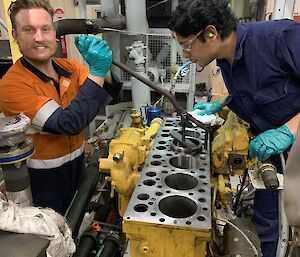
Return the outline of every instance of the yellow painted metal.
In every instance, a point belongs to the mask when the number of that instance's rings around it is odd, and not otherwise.
[[[162,122],[162,119],[156,119],[149,128],[124,128],[120,129],[119,136],[117,139],[112,140],[109,146],[109,154],[108,158],[100,158],[99,172],[110,173],[110,178],[107,179],[111,182],[111,197],[113,197],[115,189],[118,193],[119,201],[119,213],[122,217],[125,212],[127,206],[131,195],[140,176],[140,169],[144,163],[151,148],[153,139],[157,133]]]
[[[228,182],[228,178],[227,174],[225,178],[224,175],[220,174],[218,176],[218,193],[220,198],[220,202],[221,200],[222,204],[226,204],[226,203],[228,200],[228,196],[231,191],[231,189],[227,186]]]
[[[149,150],[150,150],[154,141],[151,139],[155,138],[156,135],[163,121],[163,120],[159,118],[156,118],[152,120],[149,128],[147,130],[146,128],[145,134],[142,138],[142,144],[146,146],[148,151]]]
[[[214,172],[224,174],[234,173],[237,174],[242,174],[244,169],[237,169],[232,171],[228,164],[228,160],[230,155],[234,154],[239,156],[244,159],[248,156],[249,136],[247,127],[244,122],[240,121],[234,113],[230,111],[228,114],[226,121],[223,126],[218,129],[212,143],[212,153],[211,157],[212,163],[212,168]],[[248,165],[248,163],[245,164]]]
[[[130,241],[130,257],[173,257],[177,256],[184,257],[202,257],[206,256],[206,247],[207,243],[210,239],[211,234],[210,230],[193,229],[188,227],[179,227],[175,225],[169,226],[161,224],[141,223],[124,219],[123,222],[123,230],[126,234],[126,236]]]
[[[8,28],[9,33],[9,38],[10,46],[13,62],[16,62],[22,55],[19,50],[19,48],[16,42],[13,38],[11,33],[12,29],[12,27],[9,16],[7,11],[9,7],[11,2],[13,1],[9,0],[3,0],[5,12],[6,19],[6,23]]]
[[[132,127],[139,128],[144,128],[143,124],[142,123],[142,117],[141,112],[140,112],[135,109],[131,110],[133,111],[131,115],[132,121]]]

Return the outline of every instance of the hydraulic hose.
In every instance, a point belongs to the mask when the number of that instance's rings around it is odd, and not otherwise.
[[[56,29],[56,37],[59,38],[64,35],[71,34],[97,34],[106,30],[120,29],[124,29],[126,26],[125,18],[123,17],[111,19],[103,18],[90,20],[84,19],[67,19],[56,21],[54,25]],[[174,96],[168,91],[156,85],[151,81],[145,78],[125,65],[117,61],[113,61],[114,65],[127,72],[132,76],[139,80],[162,95],[168,98],[175,108],[179,115],[184,112],[186,113],[187,119],[196,124],[198,127],[203,128],[207,132],[211,132],[212,129],[193,117],[184,110],[179,104],[176,100]]]
[[[102,32],[106,28],[122,30],[122,29],[126,28],[126,24],[124,16],[119,18],[107,18],[89,19],[91,20],[85,19],[65,19],[54,22],[54,26],[56,30],[56,37],[59,38],[64,35],[71,34],[97,34]]]
[[[66,214],[66,218],[71,229],[73,238],[76,238],[78,233],[79,228],[82,221],[90,200],[95,190],[100,174],[98,170],[98,166],[99,154],[96,150],[93,155],[89,165],[87,169],[86,176],[80,185],[77,193],[69,209]]]

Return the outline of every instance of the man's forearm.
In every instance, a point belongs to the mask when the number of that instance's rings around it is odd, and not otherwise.
[[[299,122],[300,120],[300,113],[299,113],[287,122],[285,124],[291,131],[294,135],[295,136],[296,136]]]
[[[90,74],[89,73],[88,78],[97,84],[101,87],[103,87],[103,86],[105,79],[99,76],[95,76],[95,75]]]

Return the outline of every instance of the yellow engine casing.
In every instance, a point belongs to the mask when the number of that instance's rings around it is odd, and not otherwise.
[[[212,143],[211,157],[212,163],[212,169],[215,173],[224,174],[241,174],[247,168],[248,164],[248,154],[249,138],[248,129],[244,122],[240,121],[234,113],[230,111],[228,114],[226,121],[216,132],[216,134]]]
[[[150,128],[132,128],[134,127],[120,129],[119,137],[111,141],[109,145],[109,154],[108,158],[101,158],[99,167],[101,172],[110,173],[110,177],[106,178],[111,182],[112,193],[111,191],[111,197],[114,197],[114,190],[118,191],[119,209],[120,216],[123,216],[134,188],[140,176],[140,168],[144,163],[151,148],[153,139],[159,130],[162,120],[157,118],[152,121]]]
[[[210,230],[207,230],[178,227],[176,225],[168,226],[160,224],[142,223],[131,221],[124,219],[123,224],[123,230],[126,234],[126,236],[130,241],[130,256],[135,257],[172,257],[176,256],[185,257],[202,257],[206,256],[206,245],[210,238],[211,234]]]

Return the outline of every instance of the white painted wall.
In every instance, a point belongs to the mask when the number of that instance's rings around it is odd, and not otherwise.
[[[5,12],[8,11],[4,9],[4,4],[2,0],[0,0],[0,18],[5,24],[6,22]],[[0,39],[7,39],[9,38],[8,35],[7,31],[0,25]]]
[[[51,0],[50,2],[51,4],[54,9],[59,8],[63,9],[64,13],[64,18],[79,18],[81,17],[80,10],[80,6],[75,6],[74,4],[74,0]],[[79,53],[74,43],[74,35],[68,35],[66,36],[67,46],[67,50],[68,58],[84,63],[82,56]]]
[[[267,12],[273,12],[274,5],[274,1],[276,0],[268,0],[267,5]],[[300,15],[300,0],[296,0],[294,10],[294,14],[296,15]]]

